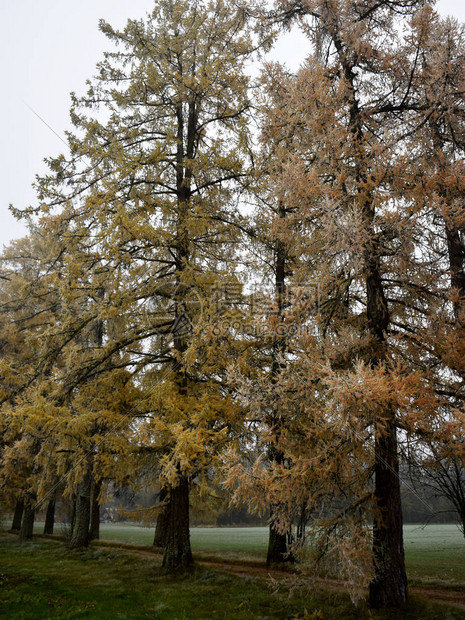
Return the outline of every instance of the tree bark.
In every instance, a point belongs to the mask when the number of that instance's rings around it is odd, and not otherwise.
[[[11,530],[18,533],[21,529],[22,519],[24,511],[24,500],[19,498],[16,502],[12,523]]]
[[[373,528],[374,577],[370,585],[370,604],[372,608],[399,607],[407,601],[407,579],[405,566],[403,542],[403,530],[396,421],[394,411],[388,405],[383,416],[374,422],[375,454],[374,474],[375,484],[374,494],[375,502],[375,512]],[[379,259],[373,251],[368,250],[365,255],[367,271],[366,283],[367,301],[367,322],[373,341],[372,365],[376,366],[387,361],[386,344],[386,334],[390,320],[387,302],[384,292],[379,267]],[[369,221],[371,231],[373,213],[371,209],[366,214]]]
[[[102,482],[100,481],[94,481],[92,490],[92,494],[91,513],[90,517],[89,540],[98,540],[100,536],[100,510],[99,495],[101,490]]]
[[[91,485],[92,479],[90,462],[87,466],[84,477],[78,486],[75,507],[75,522],[70,543],[70,548],[83,548],[88,546],[89,542],[89,531],[91,507]]]
[[[190,567],[193,563],[190,541],[189,520],[189,479],[180,473],[177,487],[169,487],[168,494],[166,537],[163,560],[163,568],[169,572]]]
[[[190,333],[190,319],[185,298],[186,285],[182,276],[189,262],[190,241],[186,222],[192,195],[191,189],[192,175],[191,165],[185,162],[194,158],[197,111],[195,102],[189,102],[188,107],[187,119],[184,118],[184,111],[182,103],[178,105],[176,112],[177,118],[176,182],[177,194],[177,216],[176,227],[177,239],[174,249],[176,273],[175,279],[176,287],[174,319],[172,329],[174,354],[173,365],[173,373],[180,397],[184,398],[187,393],[187,377],[183,358],[188,348],[188,340]],[[189,479],[182,474],[178,464],[178,481],[176,486],[171,486],[167,489],[168,499],[166,521],[166,538],[164,548],[163,567],[168,572],[189,567],[193,562],[190,543],[189,520]]]
[[[388,607],[401,607],[407,600],[408,596],[403,544],[403,531],[396,423],[396,412],[386,403],[386,409],[374,422],[375,451],[374,468],[374,504],[373,539],[374,577],[370,585],[370,604],[373,608]],[[350,126],[356,163],[357,196],[364,219],[366,238],[363,251],[365,274],[367,328],[372,340],[370,362],[373,368],[383,365],[390,366],[386,339],[391,319],[382,279],[380,258],[382,250],[375,228],[375,208],[370,183],[365,148],[365,134],[355,81],[356,73],[344,50],[344,46],[337,33],[334,40],[349,88],[349,104]]]
[[[168,505],[166,504],[165,506],[161,507],[158,513],[155,530],[153,546],[159,548],[164,548],[167,535],[168,521]],[[166,502],[168,498],[168,493],[166,487],[160,487],[159,500],[160,503]]]
[[[407,582],[404,558],[403,535],[403,520],[402,516],[396,429],[394,415],[383,426],[382,431],[377,433],[375,444],[375,493],[376,511],[373,526],[373,548],[374,554],[375,576],[370,585],[370,605],[374,608],[378,608],[402,605],[407,599]]]
[[[274,295],[277,308],[277,316],[279,327],[281,327],[284,317],[286,286],[286,276],[288,257],[288,248],[280,236],[274,239],[275,245],[275,276]],[[270,505],[270,519],[267,558],[267,565],[292,561],[292,557],[288,552],[288,539],[286,533],[282,533],[276,529],[273,519],[274,514],[279,511],[279,506]],[[273,338],[273,343],[271,367],[272,384],[275,385],[283,368],[283,359],[286,352],[286,340],[284,334],[277,331]],[[277,407],[269,417],[268,424],[273,431],[276,443],[278,446],[283,424],[283,420]],[[285,454],[274,445],[270,445],[268,451],[268,459],[270,463],[284,464]],[[286,209],[281,202],[278,206],[278,219],[282,224],[286,217]]]
[[[71,540],[75,525],[76,521],[76,497],[72,497],[71,501],[68,514],[69,514],[70,521],[69,532],[69,538],[68,542],[72,541]]]
[[[266,562],[268,566],[272,564],[291,561],[291,557],[288,553],[287,542],[287,534],[277,531],[272,523],[270,523],[269,530],[269,534],[267,556]],[[273,516],[274,511],[272,506],[271,509],[271,513]]]
[[[465,265],[465,250],[460,237],[459,229],[447,220],[445,226],[448,249],[451,281],[451,288],[456,290],[460,297],[458,301],[454,302],[454,312],[456,321],[461,325],[465,325],[465,273],[464,269]]]
[[[461,234],[463,231],[453,216],[443,214],[447,242],[450,276],[451,289],[455,290],[459,294],[459,299],[454,301],[453,307],[455,319],[459,326],[465,326],[465,247],[462,241]],[[431,121],[430,124],[432,135],[433,144],[435,149],[435,161],[439,162],[439,168],[442,178],[447,178],[448,172],[444,165],[444,151],[446,147],[437,121],[435,122]],[[447,188],[444,188],[442,192],[443,197],[447,200]]]
[[[46,515],[44,527],[44,535],[53,535],[54,527],[55,515],[55,511],[56,499],[54,494],[49,501],[47,505]]]
[[[19,534],[19,539],[22,541],[31,540],[33,537],[33,532],[35,516],[35,498],[31,498],[25,502],[24,511],[21,527]]]

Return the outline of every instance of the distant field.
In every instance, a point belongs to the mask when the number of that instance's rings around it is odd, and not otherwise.
[[[458,527],[452,525],[429,525],[425,527],[417,525],[408,525],[404,527],[406,561],[410,582],[431,582],[463,587],[465,590],[465,540]],[[246,559],[265,560],[267,543],[267,527],[226,528],[191,528],[191,539],[194,552],[205,554],[221,556],[226,559]],[[152,528],[146,528],[130,524],[101,524],[101,540],[152,545],[154,532]],[[37,524],[36,532],[41,532],[42,524]],[[59,523],[55,533],[60,534]]]
[[[194,551],[213,553],[217,552],[226,553],[229,559],[236,557],[240,559],[252,559],[264,560],[266,556],[267,541],[268,531],[266,527],[220,528],[199,527],[191,529],[191,542]],[[100,536],[101,540],[147,545],[153,545],[154,529],[125,523],[126,524],[101,524],[100,529]],[[39,521],[35,526],[35,532],[41,533],[44,525]],[[57,523],[55,533],[60,534],[64,531],[63,526]]]
[[[465,589],[465,538],[456,525],[429,525],[425,527],[408,525],[404,529],[405,534],[404,539],[405,551],[408,574],[410,582],[423,581],[430,581],[439,582],[443,585],[455,586],[459,585]]]
[[[225,552],[230,557],[235,554],[239,557],[252,556],[259,559],[265,559],[266,555],[268,531],[266,527],[226,528],[199,528],[191,528],[191,542],[194,551],[213,552]],[[101,530],[101,539],[131,542],[151,545],[153,542],[153,529],[131,526],[121,526],[114,524],[104,524]]]

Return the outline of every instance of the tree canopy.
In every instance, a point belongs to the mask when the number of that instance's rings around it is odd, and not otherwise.
[[[189,537],[189,497],[193,487],[201,499],[213,489],[225,488],[233,499],[270,518],[269,563],[298,560],[309,528],[316,562],[335,557],[354,594],[369,586],[372,607],[401,606],[408,598],[403,548],[400,464],[424,468],[463,515],[463,342],[465,291],[463,184],[464,28],[453,20],[441,20],[427,0],[333,0],[277,1],[272,9],[221,1],[158,0],[147,20],[131,21],[119,32],[102,20],[100,28],[114,48],[103,59],[84,96],[73,95],[68,151],[49,161],[49,173],[37,181],[37,203],[26,210],[31,219],[30,235],[3,251],[0,286],[1,312],[2,483],[11,506],[22,504],[29,525],[34,511],[60,492],[73,507],[71,545],[78,547],[89,544],[91,512],[104,500],[106,483],[137,489],[149,483],[160,499],[147,514],[158,518],[156,539],[164,548],[164,567],[171,571],[193,563]],[[308,57],[295,73],[278,63],[263,63],[258,78],[249,69],[280,29],[296,23],[309,39]]]

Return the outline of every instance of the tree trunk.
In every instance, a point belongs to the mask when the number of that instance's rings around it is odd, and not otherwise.
[[[19,498],[16,502],[12,523],[11,530],[18,533],[21,529],[22,520],[24,509],[24,500]]]
[[[407,582],[404,559],[403,536],[403,520],[402,516],[396,429],[393,417],[383,427],[382,431],[378,433],[375,442],[375,486],[376,512],[373,527],[373,544],[375,571],[375,576],[370,585],[370,605],[374,608],[393,606],[399,606],[407,601]]]
[[[90,520],[89,539],[92,540],[98,540],[100,532],[100,510],[99,495],[101,490],[102,482],[98,481],[99,482],[94,482],[92,492],[92,499]]]
[[[45,522],[44,529],[44,535],[53,535],[54,527],[55,513],[55,509],[56,499],[54,494],[49,501],[47,507]]]
[[[279,505],[270,505],[270,518],[268,544],[267,557],[267,565],[293,561],[293,557],[288,548],[288,534],[279,531],[276,526],[274,519],[275,515],[279,515]],[[284,454],[271,445],[268,450],[268,459],[270,463],[276,463],[280,465],[284,464]],[[273,416],[272,421],[274,424],[274,431],[278,439],[281,431],[282,419]]]
[[[161,507],[158,513],[155,530],[154,541],[153,543],[154,547],[160,548],[164,548],[167,535],[168,521],[168,505],[166,504],[165,506]],[[166,502],[168,497],[168,493],[166,487],[160,487],[159,500],[160,503]]]
[[[76,521],[76,499],[73,495],[71,502],[68,512],[70,520],[69,523],[70,523],[69,528],[69,538],[68,542],[70,542],[73,534]]]
[[[33,537],[33,532],[35,516],[35,498],[28,500],[26,500],[25,504],[23,517],[21,527],[19,534],[19,539],[22,541],[31,540]]]
[[[273,523],[270,523],[269,530],[268,548],[266,561],[267,565],[289,561],[291,561],[291,558],[287,548],[287,534],[277,531]],[[270,511],[272,516],[274,513],[273,506]]]
[[[461,530],[464,537],[465,537],[465,512],[463,511],[461,511],[458,515],[459,527]]]
[[[274,239],[275,245],[275,271],[274,298],[277,308],[277,318],[280,326],[284,320],[284,310],[286,291],[286,274],[288,259],[288,248],[282,238],[278,237]],[[282,533],[277,530],[274,523],[273,517],[279,510],[279,506],[271,505],[267,559],[267,565],[292,561],[292,557],[288,550],[288,537],[286,533]],[[272,429],[276,445],[271,444],[268,449],[268,459],[271,464],[276,463],[283,466],[285,459],[285,454],[278,448],[282,429],[284,422],[277,407],[268,419],[268,425]],[[271,365],[272,384],[275,385],[284,366],[283,360],[286,353],[286,340],[282,333],[277,332],[274,336]],[[281,201],[278,206],[278,217],[281,225],[284,221],[287,214],[284,206]]]
[[[465,514],[461,514],[459,518],[460,520],[460,528],[462,531],[463,536],[465,537]]]
[[[189,262],[190,242],[187,221],[192,194],[191,187],[193,173],[190,162],[194,156],[196,132],[195,132],[197,111],[195,102],[189,102],[186,120],[182,103],[178,104],[176,111],[177,119],[176,178],[177,199],[176,240],[174,251],[176,274],[175,280],[176,286],[174,319],[172,329],[174,355],[173,360],[173,372],[181,400],[187,395],[187,376],[184,359],[190,334],[190,321],[185,296],[187,288],[182,276]],[[178,465],[178,484],[168,488],[168,503],[167,510],[166,539],[164,547],[163,566],[166,571],[186,568],[193,563],[190,541],[189,522],[189,479],[182,474]]]
[[[375,501],[375,512],[373,526],[374,577],[370,585],[370,604],[372,608],[391,607],[399,607],[407,601],[407,580],[405,567],[403,541],[403,528],[397,438],[395,419],[395,412],[387,404],[385,414],[374,423],[375,447],[375,460],[374,469],[375,487],[374,491]],[[387,361],[386,345],[386,334],[390,320],[387,302],[384,292],[379,267],[379,258],[369,249],[366,253],[367,277],[366,281],[367,301],[367,319],[369,330],[373,339],[372,363],[374,367]],[[373,212],[366,213],[372,225]]]
[[[193,560],[190,542],[189,519],[189,481],[187,477],[180,474],[177,487],[170,487],[168,491],[169,496],[168,500],[167,511],[166,537],[164,549],[163,564],[163,568],[169,572],[179,569],[187,568],[193,564]]]
[[[79,484],[76,498],[75,521],[70,543],[70,548],[80,548],[87,547],[89,543],[89,531],[91,507],[91,487],[92,477],[90,464],[88,464],[83,479]]]

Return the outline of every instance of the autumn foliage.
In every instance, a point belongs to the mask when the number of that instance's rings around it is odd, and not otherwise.
[[[49,161],[49,174],[37,180],[37,203],[22,212],[30,218],[30,235],[4,250],[0,283],[1,311],[2,486],[9,507],[22,502],[29,515],[58,494],[73,507],[72,547],[89,544],[89,524],[110,483],[135,489],[150,484],[161,499],[144,517],[158,520],[156,541],[163,541],[165,569],[190,566],[189,499],[193,486],[199,500],[215,487],[270,520],[269,562],[302,561],[338,568],[355,598],[369,590],[372,607],[399,606],[407,600],[407,580],[403,558],[400,462],[424,468],[452,496],[446,480],[463,484],[465,277],[464,213],[464,30],[455,20],[442,20],[424,0],[278,0],[273,8],[221,1],[159,0],[145,21],[130,21],[121,33],[103,21],[100,28],[114,48],[106,54],[84,96],[73,96],[68,152]],[[300,27],[309,39],[308,56],[295,73],[278,63],[261,62],[259,75],[248,70],[283,27]],[[465,505],[451,497],[465,523]]]

